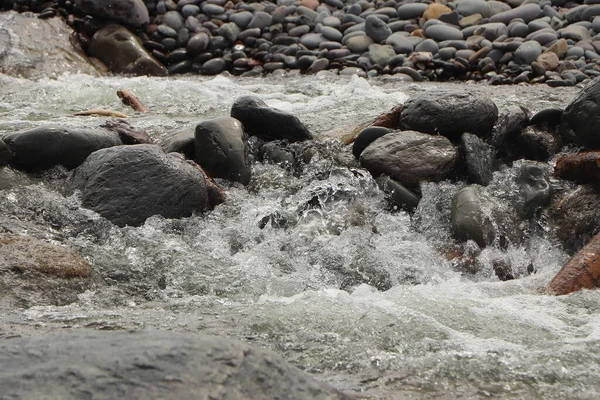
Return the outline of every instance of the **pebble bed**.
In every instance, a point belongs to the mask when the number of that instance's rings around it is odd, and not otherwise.
[[[514,0],[506,1],[462,0],[445,3],[369,0],[346,1],[336,0],[286,0],[251,2],[224,0],[146,0],[145,5],[149,13],[149,23],[140,28],[128,27],[139,36],[150,53],[168,68],[169,74],[194,73],[213,75],[228,71],[234,75],[252,76],[298,70],[304,73],[335,73],[370,77],[388,74],[405,81],[486,80],[491,84],[545,83],[551,86],[572,86],[600,75],[600,0],[571,1],[559,0],[531,1]],[[61,14],[77,30],[84,45],[107,20],[78,12],[76,5],[72,1],[4,0],[1,8],[38,12],[41,19]]]

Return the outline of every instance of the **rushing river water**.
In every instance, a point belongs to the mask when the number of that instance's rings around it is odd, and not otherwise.
[[[80,208],[77,196],[62,192],[64,171],[57,169],[31,179],[30,185],[0,191],[0,228],[69,245],[85,257],[104,283],[80,295],[77,302],[66,306],[36,306],[26,309],[3,309],[0,318],[0,336],[33,335],[72,329],[155,329],[209,333],[244,340],[273,349],[295,365],[344,390],[379,399],[426,398],[597,398],[600,394],[600,291],[585,291],[561,298],[539,294],[568,257],[542,227],[526,231],[526,241],[503,252],[518,273],[532,264],[536,272],[511,281],[499,282],[489,261],[500,250],[488,249],[479,256],[482,267],[475,275],[455,271],[439,249],[450,242],[449,201],[464,182],[423,185],[423,199],[414,215],[389,210],[371,175],[353,163],[350,152],[337,138],[410,97],[441,86],[343,77],[298,77],[253,79],[181,77],[174,79],[140,78],[96,78],[78,75],[36,82],[0,76],[0,134],[45,124],[92,127],[100,125],[104,118],[72,117],[74,112],[98,107],[130,113],[117,99],[116,89],[130,88],[152,112],[128,120],[158,140],[171,133],[204,120],[229,115],[230,106],[239,95],[255,94],[271,105],[293,113],[306,123],[321,143],[321,151],[300,175],[275,165],[255,163],[249,187],[225,183],[228,200],[209,213],[179,220],[152,217],[141,228],[117,228],[91,211]],[[564,107],[577,89],[534,87],[494,87],[464,84],[460,87],[489,94],[501,109],[520,104],[535,112],[548,107]],[[491,185],[498,194],[510,194],[512,170],[497,171]]]

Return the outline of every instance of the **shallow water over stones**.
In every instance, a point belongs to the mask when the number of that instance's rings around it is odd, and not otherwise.
[[[3,309],[0,315],[0,337],[25,336],[80,329],[114,330],[151,329],[209,333],[252,342],[274,350],[288,361],[339,388],[379,399],[416,398],[596,398],[600,389],[599,371],[600,292],[585,291],[561,298],[538,294],[568,258],[548,231],[543,219],[518,223],[506,247],[489,246],[478,255],[471,271],[447,261],[445,249],[452,244],[450,203],[464,182],[427,183],[421,186],[421,201],[413,214],[390,210],[371,175],[354,161],[351,146],[343,147],[338,138],[418,93],[462,88],[491,97],[501,111],[519,105],[536,112],[546,108],[562,108],[576,95],[576,88],[513,86],[407,84],[393,80],[367,80],[356,77],[299,77],[248,79],[216,78],[94,78],[83,75],[71,75],[35,82],[0,76],[0,135],[51,123],[71,127],[97,127],[106,119],[70,116],[75,112],[92,108],[110,108],[132,114],[129,123],[148,132],[156,141],[211,118],[228,116],[234,100],[243,95],[257,96],[267,104],[295,114],[311,131],[318,142],[313,149],[313,161],[296,169],[254,161],[249,186],[223,182],[228,200],[205,214],[174,220],[151,216],[142,227],[117,227],[81,205],[79,197],[63,192],[66,171],[58,168],[30,177],[31,184],[0,192],[0,230],[44,239],[73,248],[89,262],[94,278],[102,281],[69,305]],[[505,215],[512,218],[511,200],[519,189],[516,178],[522,164],[495,172],[486,192],[497,199]],[[118,101],[117,89],[130,88],[152,112],[135,115]],[[494,271],[500,258],[519,279],[501,282]]]

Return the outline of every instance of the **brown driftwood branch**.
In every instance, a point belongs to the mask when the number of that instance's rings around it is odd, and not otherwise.
[[[132,92],[127,89],[121,89],[117,91],[118,97],[122,100],[123,104],[132,107],[136,111],[145,113],[149,111]]]

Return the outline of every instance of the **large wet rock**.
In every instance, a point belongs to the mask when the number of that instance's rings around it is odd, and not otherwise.
[[[4,137],[4,141],[14,156],[11,161],[11,165],[17,169],[29,172],[41,171],[57,165],[62,165],[69,169],[77,168],[92,152],[103,148],[121,145],[122,143],[117,134],[101,129],[77,129],[54,126],[44,126],[7,135]]]
[[[459,159],[458,151],[447,138],[440,136],[434,136],[413,131],[397,131],[378,138],[367,147],[360,156],[360,163],[375,176],[386,174],[403,185],[410,188],[418,187],[420,182],[425,181],[438,182],[448,177]]]
[[[178,218],[191,216],[195,212],[200,212],[214,206],[209,193],[210,186],[200,168],[187,162],[181,157],[166,154],[155,145],[134,145],[109,148],[94,152],[74,173],[72,180],[72,187],[81,191],[82,205],[95,211],[119,226],[131,225],[136,226],[143,224],[148,217],[155,215],[161,215],[166,218]]]
[[[464,133],[460,139],[460,148],[469,181],[476,184],[487,186],[493,178],[493,166],[495,159],[495,153],[494,148],[475,135],[468,133]]]
[[[104,62],[111,71],[118,74],[135,75],[165,76],[167,73],[167,69],[152,57],[150,53],[144,48],[140,39],[124,27],[116,24],[110,24],[97,31],[92,38],[88,47],[88,54]]]
[[[149,13],[143,0],[75,0],[75,5],[79,11],[125,24],[135,28],[139,28],[149,23]]]
[[[550,183],[546,164],[538,163],[525,163],[520,169],[516,178],[516,181],[519,186],[520,195],[520,199],[517,205],[517,209],[521,216],[525,218],[530,218],[538,210],[546,206],[550,201],[552,190]]]
[[[498,110],[494,102],[490,98],[467,92],[431,92],[409,100],[404,105],[400,118],[401,127],[426,133],[443,135],[456,140],[463,132],[469,132],[479,136],[484,136],[491,131],[498,117]]]
[[[72,399],[85,397],[107,399],[127,398],[132,399],[156,399],[163,398],[186,399],[280,399],[299,400],[312,399],[321,400],[348,399],[343,394],[294,367],[272,352],[245,343],[212,336],[189,333],[154,331],[122,332],[106,332],[90,330],[80,330],[67,333],[20,338],[5,339],[0,344],[0,362],[3,367],[0,376],[0,385],[3,389],[3,395],[12,398],[37,398]]]
[[[251,174],[247,136],[244,131],[241,122],[234,118],[228,117],[224,117],[206,121],[197,125],[195,132],[195,161],[206,170],[210,176],[239,182],[246,185],[250,182]]]
[[[8,165],[13,158],[14,156],[12,152],[3,140],[0,139],[0,168],[5,166]]]
[[[277,140],[280,139],[286,139],[290,141],[299,141],[312,139],[312,135],[307,128],[296,116],[276,108],[270,107],[264,103],[261,99],[251,96],[245,96],[239,98],[233,103],[230,116],[242,122],[245,132],[251,136],[257,135]]]
[[[600,149],[600,132],[597,127],[600,126],[600,78],[597,78],[592,81],[584,88],[580,92],[570,103],[563,112],[562,116],[563,126],[560,128],[564,131],[570,128],[573,132],[578,142],[591,149]]]
[[[0,16],[0,72],[12,76],[33,79],[59,76],[65,73],[82,73],[94,76],[104,75],[104,71],[95,68],[90,62],[78,42],[71,40],[72,30],[61,18],[39,19],[33,14],[29,13],[3,12]]]
[[[10,305],[20,307],[29,307],[35,305],[61,305],[70,303],[77,300],[77,295],[91,287],[90,272],[90,266],[82,257],[72,250],[66,247],[48,243],[38,239],[14,234],[0,233],[0,294],[0,305]]]

